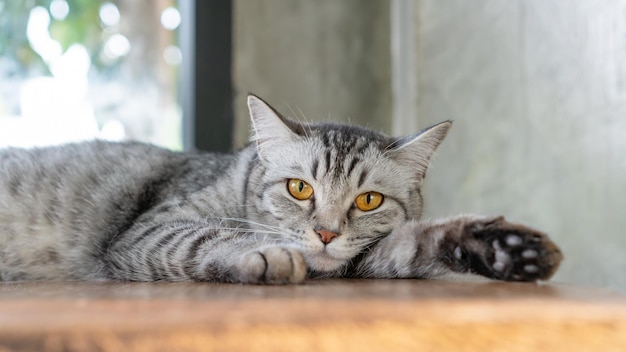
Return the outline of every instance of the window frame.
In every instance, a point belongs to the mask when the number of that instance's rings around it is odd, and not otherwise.
[[[232,0],[183,0],[178,2],[182,19],[179,34],[179,39],[182,55],[179,98],[183,114],[183,145],[185,150],[213,151],[224,152],[232,150],[234,125],[232,67]]]

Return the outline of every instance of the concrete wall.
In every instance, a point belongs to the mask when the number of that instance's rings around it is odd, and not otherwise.
[[[422,127],[451,117],[456,123],[434,161],[426,184],[427,216],[435,217],[467,212],[503,214],[546,231],[563,247],[566,259],[555,280],[626,289],[626,129],[626,0],[521,0],[511,1],[489,0],[422,0],[413,2],[417,96],[414,118]],[[235,74],[237,91],[238,143],[242,144],[249,131],[243,96],[250,90],[277,104],[282,111],[301,108],[308,119],[347,120],[387,131],[392,131],[389,44],[389,1],[238,0],[235,7]]]
[[[456,119],[455,125],[436,160],[427,183],[428,216],[471,212],[506,214],[511,218],[531,224],[550,233],[563,248],[566,259],[556,278],[561,281],[626,288],[626,130],[626,1],[492,0],[473,1],[427,0],[416,6],[417,29],[418,115],[421,124],[429,124],[445,118]]]
[[[331,120],[348,121],[378,129],[388,130],[390,126],[389,114],[391,101],[390,85],[389,10],[387,1],[336,0],[237,0],[234,4],[234,71],[235,81],[236,145],[242,145],[249,135],[249,122],[245,102],[246,93],[252,92],[267,100],[283,113],[300,118],[304,114],[307,120]]]

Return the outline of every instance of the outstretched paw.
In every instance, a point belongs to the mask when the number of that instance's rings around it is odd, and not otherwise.
[[[509,223],[502,217],[470,221],[465,224],[461,241],[453,250],[452,254],[459,265],[468,271],[494,279],[510,281],[526,281],[547,280],[555,273],[563,257],[559,248],[544,234],[536,230],[521,225]]]

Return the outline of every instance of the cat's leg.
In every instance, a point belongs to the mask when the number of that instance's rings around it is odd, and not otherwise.
[[[363,277],[410,278],[429,278],[444,277],[451,274],[474,274],[493,279],[512,281],[528,281],[545,280],[551,277],[558,267],[563,257],[560,250],[545,234],[525,226],[509,223],[502,217],[489,217],[468,215],[439,221],[413,221],[400,225],[390,234],[384,238],[355,264],[352,270],[353,275]]]
[[[293,249],[281,246],[265,234],[243,229],[227,227],[222,223],[188,220],[190,221],[173,221],[147,225],[137,225],[112,241],[107,250],[106,263],[111,278],[122,280],[145,281],[198,281],[281,284],[302,282],[306,275],[306,265],[301,253]]]

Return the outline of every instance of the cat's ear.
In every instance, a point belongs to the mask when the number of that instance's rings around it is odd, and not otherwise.
[[[282,145],[288,145],[294,141],[298,135],[297,126],[279,113],[267,103],[255,95],[249,94],[247,100],[248,107],[253,127],[253,133],[250,140],[256,144],[258,153],[261,158],[267,160],[268,154],[271,150],[279,150]]]
[[[447,134],[452,125],[452,121],[448,120],[427,128],[417,133],[397,140],[391,144],[389,148],[393,157],[403,164],[412,165],[416,168],[418,178],[422,179],[424,178],[431,158],[436,150]]]

